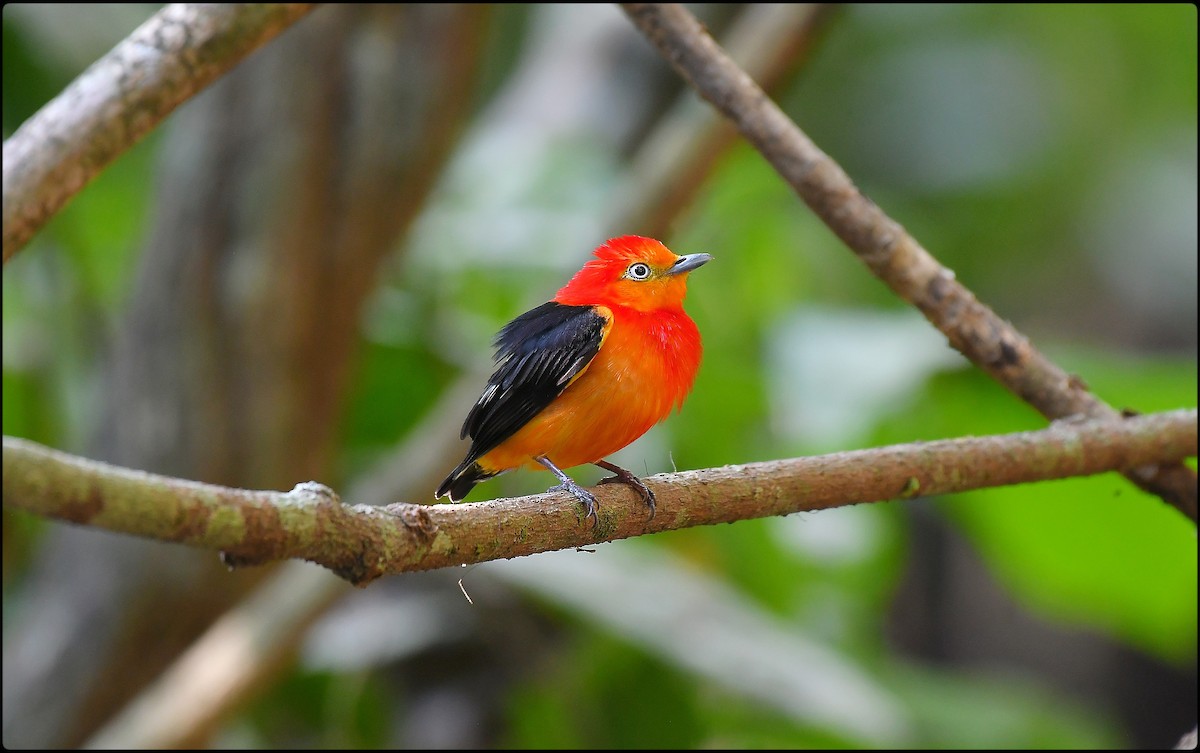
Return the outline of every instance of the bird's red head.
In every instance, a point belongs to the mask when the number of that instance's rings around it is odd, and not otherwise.
[[[595,250],[594,257],[556,294],[554,301],[568,305],[591,305],[595,304],[623,306],[642,311],[681,308],[685,296],[688,273],[712,259],[708,254],[676,255],[657,240],[638,236],[621,236],[607,241]]]

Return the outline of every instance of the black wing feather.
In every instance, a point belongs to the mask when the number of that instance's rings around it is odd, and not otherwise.
[[[562,393],[573,378],[584,370],[598,352],[609,320],[593,306],[572,306],[550,301],[514,319],[501,330],[494,340],[497,367],[480,398],[467,416],[462,428],[462,438],[471,437],[473,444],[464,463],[469,464],[510,437]]]

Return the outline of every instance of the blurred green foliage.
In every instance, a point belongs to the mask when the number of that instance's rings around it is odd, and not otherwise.
[[[1099,629],[1181,664],[1195,657],[1197,625],[1196,527],[1162,501],[1141,494],[1124,479],[1110,475],[972,492],[944,500],[942,508],[968,535],[999,578],[1027,604],[1050,618]],[[1194,399],[1197,380],[1195,360],[1155,361],[1125,357],[1109,360],[1100,353],[1073,355],[1066,351],[1057,361],[1076,373],[1087,374],[1090,386],[1115,404],[1144,406],[1146,411],[1170,409]],[[971,412],[972,433],[995,433],[1016,430],[1011,416],[994,410],[995,404],[982,397],[996,388],[976,371],[936,376],[913,406],[881,429],[881,442],[937,438],[942,428],[961,426],[962,417],[947,414],[947,406],[980,406]]]
[[[809,67],[780,99],[787,110],[860,186],[978,294],[1111,404],[1147,412],[1196,405],[1195,303],[1196,9],[1192,6],[847,6],[834,17]],[[799,201],[754,151],[742,145],[725,158],[667,244],[680,253],[711,252],[717,260],[692,277],[688,306],[705,338],[705,363],[686,407],[626,454],[651,473],[784,457],[812,451],[1040,428],[1045,420],[977,371],[916,364],[919,386],[861,417],[868,431],[835,440],[791,431],[779,421],[791,374],[773,372],[780,335],[815,303],[834,311],[908,312]],[[898,695],[912,723],[914,747],[1111,747],[1129,742],[1118,723],[1037,677],[918,665],[890,650],[884,628],[910,555],[909,514],[903,503],[670,533],[617,546],[654,546],[747,596],[786,629],[818,638]],[[1100,477],[982,491],[939,500],[938,513],[967,538],[1010,597],[1041,620],[1101,634],[1179,666],[1194,666],[1197,630],[1196,531],[1174,511],[1112,474]],[[153,137],[114,164],[42,231],[4,271],[3,432],[77,450],[89,427],[98,364],[129,294],[152,196],[152,166],[160,143]],[[534,600],[568,637],[516,682],[501,710],[499,745],[516,748],[643,747],[827,747],[864,745],[694,680],[685,670],[567,612]],[[560,249],[555,263],[503,254],[444,269],[418,257],[393,270],[367,316],[344,428],[342,471],[348,479],[406,434],[458,372],[486,361],[488,339],[506,320],[560,285],[586,249]],[[365,675],[295,672],[232,727],[228,740],[263,746],[389,747],[406,694],[382,667]],[[1132,180],[1173,166],[1189,167],[1192,193],[1175,222],[1192,225],[1191,244],[1156,253],[1093,242],[1098,192],[1114,185],[1135,228],[1152,216],[1156,194]],[[6,136],[72,76],[38,54],[35,42],[5,11],[3,121]],[[576,151],[535,185],[535,199],[548,214],[593,202],[594,193],[574,191],[582,179],[608,185],[613,157]],[[1143,290],[1112,270],[1122,254],[1138,254],[1148,275],[1160,266],[1192,299],[1166,316],[1145,301],[1171,291]],[[5,517],[5,602],[34,527]],[[494,55],[511,64],[532,11],[506,13]],[[541,475],[516,474],[478,488],[473,499],[546,488]],[[448,192],[438,199],[470,212],[472,198]],[[826,352],[799,353],[820,368]]]

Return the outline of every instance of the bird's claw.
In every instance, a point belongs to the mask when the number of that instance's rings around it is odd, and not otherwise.
[[[632,473],[624,469],[612,470],[616,475],[601,479],[597,484],[618,483],[623,483],[633,488],[643,499],[650,511],[649,519],[653,519],[656,511],[656,497],[653,491]]]
[[[590,518],[592,522],[593,529],[598,525],[597,506],[597,501],[594,495],[579,486],[572,481],[566,481],[548,489],[552,492],[559,491],[564,491],[569,493],[577,499],[585,508],[585,518]]]

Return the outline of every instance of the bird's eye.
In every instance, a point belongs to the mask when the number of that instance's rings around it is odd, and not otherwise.
[[[645,280],[651,275],[651,269],[647,264],[639,262],[631,265],[627,270],[626,274],[630,279],[637,280]]]

